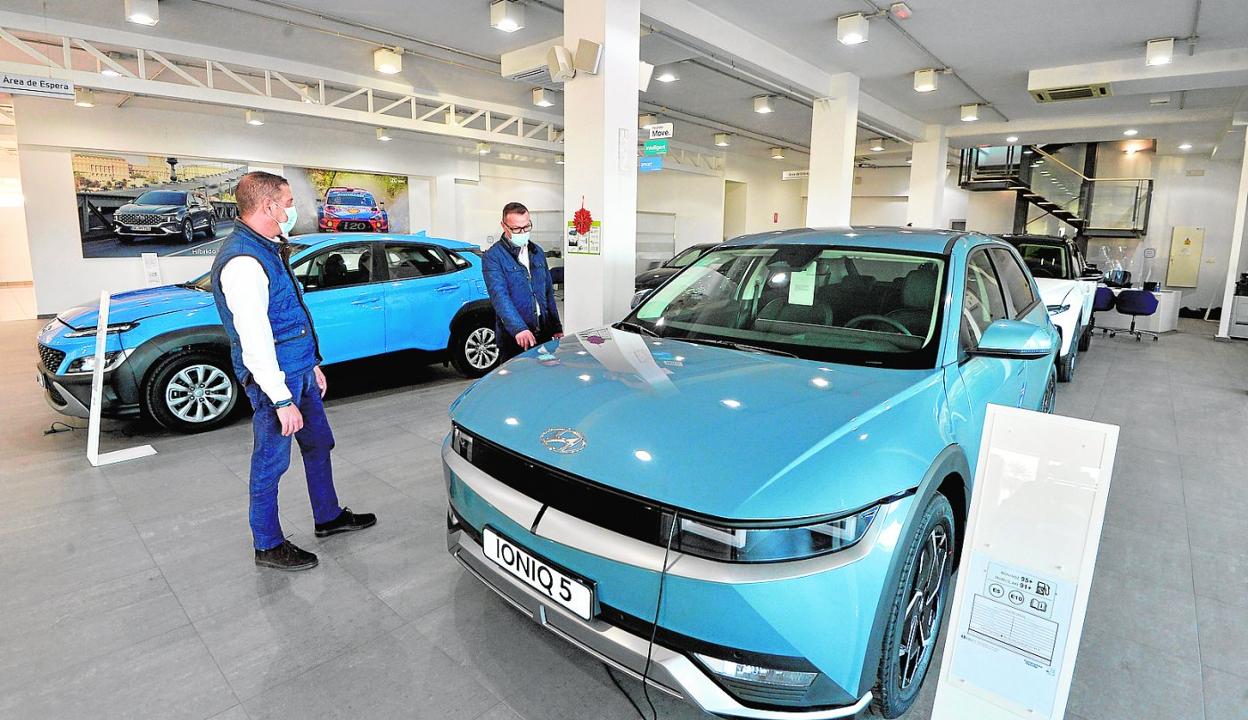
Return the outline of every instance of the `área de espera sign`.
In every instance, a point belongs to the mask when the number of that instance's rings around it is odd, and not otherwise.
[[[38,77],[0,73],[0,93],[22,94],[57,99],[74,99],[74,85],[70,81],[46,77]]]

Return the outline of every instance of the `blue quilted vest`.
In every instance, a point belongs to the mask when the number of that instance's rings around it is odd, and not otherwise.
[[[236,221],[233,233],[226,240],[216,256],[211,272],[213,296],[231,344],[231,357],[236,376],[245,385],[249,382],[251,374],[243,364],[241,343],[234,325],[234,318],[226,303],[220,282],[220,272],[230,260],[239,256],[250,256],[260,263],[268,278],[268,318],[272,329],[279,368],[290,378],[311,370],[320,360],[318,343],[312,321],[290,268],[281,256],[279,244],[260,236],[241,221]]]

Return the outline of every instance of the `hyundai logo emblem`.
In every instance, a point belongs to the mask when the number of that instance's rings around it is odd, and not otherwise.
[[[539,440],[547,450],[560,454],[576,454],[585,448],[587,443],[586,438],[580,433],[570,428],[549,428],[539,436]]]

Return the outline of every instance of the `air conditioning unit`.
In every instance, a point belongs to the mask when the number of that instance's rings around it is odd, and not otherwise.
[[[504,78],[533,86],[555,89],[561,86],[557,83],[553,82],[548,71],[547,54],[551,46],[563,46],[562,36],[512,51],[501,54],[501,74]]]
[[[1101,83],[1088,85],[1031,90],[1032,97],[1039,103],[1046,103],[1107,97],[1112,95],[1109,83]]]

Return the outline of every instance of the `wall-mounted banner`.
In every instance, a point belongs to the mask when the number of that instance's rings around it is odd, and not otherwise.
[[[669,139],[655,139],[644,141],[643,152],[645,156],[666,155],[669,151]]]
[[[47,98],[73,100],[75,97],[74,84],[68,80],[0,73],[0,93],[29,95]]]
[[[673,123],[661,123],[647,126],[650,140],[659,139],[669,139],[674,137]]]
[[[781,180],[784,181],[808,179],[809,175],[809,170],[784,170],[782,173]]]
[[[639,158],[638,167],[638,171],[643,173],[648,172],[656,172],[663,169],[663,157],[660,155],[648,155]]]

